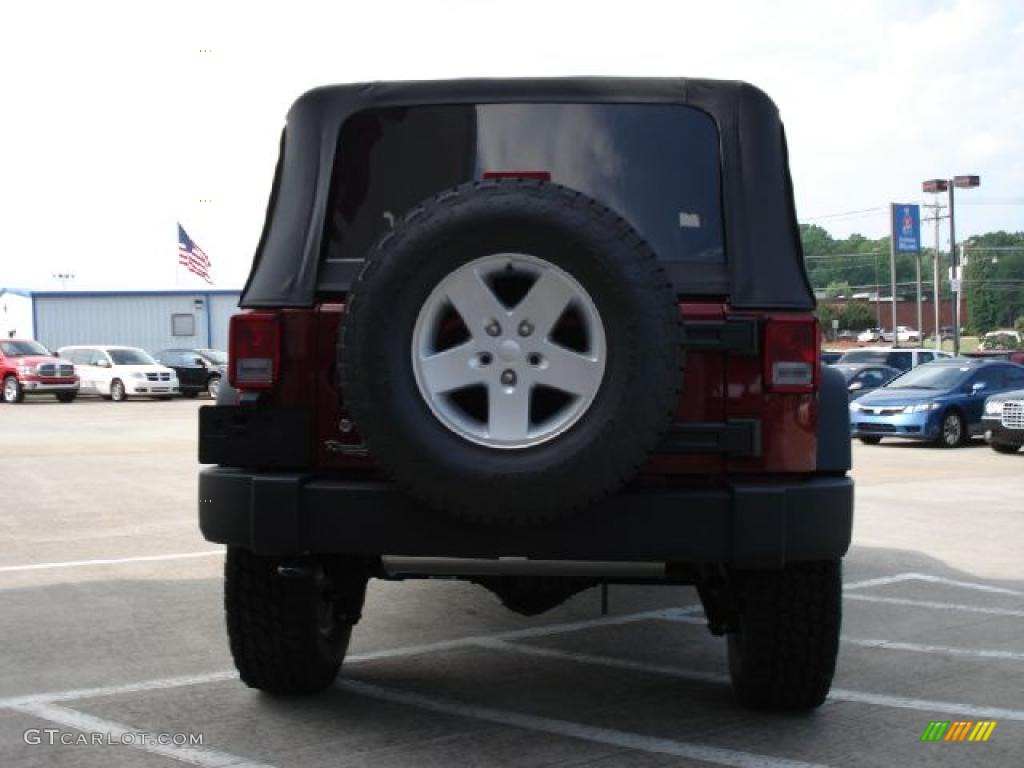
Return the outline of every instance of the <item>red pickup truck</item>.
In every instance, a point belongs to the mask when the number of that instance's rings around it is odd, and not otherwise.
[[[5,403],[20,403],[27,394],[54,394],[61,403],[71,403],[77,395],[79,388],[79,377],[75,374],[73,365],[68,361],[57,358],[38,342],[30,340],[7,339],[0,341],[0,379],[2,383],[2,398]]]

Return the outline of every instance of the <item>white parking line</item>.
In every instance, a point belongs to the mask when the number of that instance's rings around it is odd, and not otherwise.
[[[848,644],[870,648],[906,651],[930,654],[1018,661],[1024,661],[1024,653],[992,649],[959,648],[955,647],[914,643],[881,639],[848,637],[843,635],[841,641]],[[706,620],[700,617],[690,615],[666,614],[655,618],[681,624],[702,625],[706,624]]]
[[[695,670],[595,655],[562,651],[494,640],[479,643],[493,649],[528,655],[634,671],[639,671],[696,681],[719,683],[727,682],[728,677]],[[919,699],[876,693],[833,688],[828,700],[871,704],[884,707],[931,712],[947,712],[984,719],[1004,719],[1024,722],[1024,710],[1019,710],[975,705],[958,702]]]
[[[897,650],[922,653],[977,658],[1019,661],[1024,661],[1024,653],[994,649],[984,649],[962,648],[885,640],[881,639],[853,638],[844,636],[840,639],[847,644],[868,648],[890,650]]]
[[[161,744],[139,737],[140,729],[95,717],[79,711],[52,704],[35,703],[14,707],[18,711],[88,734],[101,734],[104,738],[104,743],[111,741],[125,746],[204,768],[273,768],[267,764],[252,762],[246,758],[215,750],[198,747],[177,746],[172,744]]]
[[[490,722],[497,724],[649,753],[667,755],[738,768],[821,768],[821,764],[815,764],[767,755],[709,746],[701,744],[647,736],[630,732],[596,727],[574,722],[467,704],[451,700],[431,697],[349,680],[342,680],[337,684],[340,689],[372,698],[440,713]]]
[[[871,595],[852,594],[846,595],[845,599],[876,603],[928,608],[942,610],[952,610],[1010,617],[1024,617],[1024,610],[950,603]]]
[[[954,580],[942,577],[919,573],[905,574],[913,580],[923,581],[933,583],[964,588],[972,590],[996,594],[1001,594],[1013,596],[1024,597],[1024,592],[1016,590],[979,583]]]
[[[41,563],[7,566],[0,566],[0,573],[96,566],[126,564],[131,563],[168,561],[217,556],[223,556],[225,549],[194,552],[110,559],[102,559]]]
[[[392,658],[398,658],[472,647],[481,641],[492,639],[519,639],[540,637],[606,626],[611,626],[656,619],[669,619],[704,610],[698,604],[673,609],[655,610],[617,616],[607,616],[596,619],[545,625],[478,636],[471,636],[445,641],[349,655],[345,661],[346,665]],[[199,685],[237,679],[238,673],[233,669],[197,675],[160,678],[140,682],[35,694],[0,699],[0,708],[18,708],[30,705],[61,702]]]
[[[883,586],[913,579],[917,575],[913,573],[903,573],[894,575],[875,578],[844,584],[844,590],[846,591],[869,588],[877,586]]]

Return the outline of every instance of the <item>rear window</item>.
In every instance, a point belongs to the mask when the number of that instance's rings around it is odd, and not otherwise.
[[[449,105],[375,109],[361,112],[348,119],[342,128],[332,183],[331,216],[324,242],[327,261],[358,260],[401,214],[439,192],[490,173],[537,172],[548,174],[551,181],[577,190],[602,202],[632,223],[663,261],[720,265],[725,261],[722,229],[719,136],[714,122],[706,113],[681,105],[517,103],[513,104]]]

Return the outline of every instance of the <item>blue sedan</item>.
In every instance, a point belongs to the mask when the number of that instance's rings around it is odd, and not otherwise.
[[[931,442],[943,447],[954,447],[965,444],[971,436],[983,434],[982,418],[986,397],[1024,386],[1024,366],[998,361],[954,358],[929,363],[909,371],[883,387],[850,403],[851,429],[853,436],[868,444],[878,444],[883,437],[898,437]]]

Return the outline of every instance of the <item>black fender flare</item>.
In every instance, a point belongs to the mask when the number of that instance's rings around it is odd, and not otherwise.
[[[817,436],[818,437],[816,471],[829,473],[850,471],[852,465],[849,410],[849,397],[845,379],[840,372],[830,366],[821,364]]]

